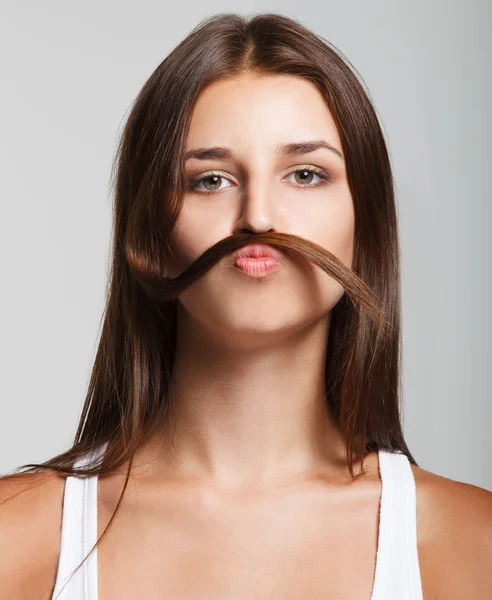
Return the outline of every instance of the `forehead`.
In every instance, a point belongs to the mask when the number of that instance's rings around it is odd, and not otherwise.
[[[186,148],[219,144],[243,147],[273,149],[278,144],[292,141],[322,138],[340,149],[340,142],[336,125],[321,92],[310,82],[303,78],[286,75],[261,76],[248,74],[232,79],[222,79],[211,84],[201,93],[194,107],[187,139]]]

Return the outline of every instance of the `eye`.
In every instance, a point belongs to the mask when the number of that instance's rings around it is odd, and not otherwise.
[[[216,172],[209,172],[203,176],[198,179],[191,180],[188,185],[188,189],[192,191],[206,192],[210,192],[219,191],[222,189],[219,185],[222,180],[228,180],[225,176],[220,173]],[[198,187],[203,182],[211,183],[210,188],[208,184],[207,184],[204,189]]]
[[[311,167],[301,167],[290,173],[288,176],[294,175],[296,182],[296,187],[304,187],[310,189],[317,188],[331,181],[331,175],[325,170],[309,166]],[[314,184],[311,184],[313,176],[319,178]],[[304,183],[299,183],[300,181]]]
[[[331,175],[323,169],[311,166],[307,167],[303,166],[290,173],[287,177],[294,176],[296,180],[295,187],[301,188],[312,189],[318,188],[332,181]],[[232,181],[220,172],[210,172],[198,178],[190,180],[188,184],[188,190],[193,191],[197,191],[200,193],[211,193],[225,189],[219,185],[223,181]],[[312,184],[313,176],[319,179]],[[199,187],[203,182],[204,188]],[[232,186],[229,185],[224,188]]]

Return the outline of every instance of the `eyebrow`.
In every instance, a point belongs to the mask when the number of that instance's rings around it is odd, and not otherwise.
[[[343,160],[343,155],[336,147],[323,140],[316,140],[314,141],[305,141],[289,143],[278,145],[275,149],[275,153],[282,156],[291,155],[304,155],[315,151],[321,148],[325,148],[339,156]],[[185,153],[185,161],[192,158],[200,160],[215,159],[227,159],[232,157],[233,153],[230,148],[222,147],[212,147],[210,148],[203,148],[191,149]]]

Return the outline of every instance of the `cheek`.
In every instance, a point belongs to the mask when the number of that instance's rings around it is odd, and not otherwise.
[[[324,246],[341,260],[346,266],[351,267],[353,258],[354,234],[354,215],[352,207],[349,211],[345,210],[335,214],[333,219],[326,227],[327,236]]]
[[[321,210],[319,206],[313,211],[303,211],[302,220],[297,224],[295,233],[313,241],[333,254],[345,265],[352,268],[354,243],[354,228],[355,218],[351,196],[347,193],[346,197],[337,197],[336,202],[329,198]],[[308,260],[308,277],[312,279],[322,299],[322,304],[326,307],[332,307],[343,295],[344,289],[340,283],[313,263]]]
[[[228,235],[227,230],[219,221],[216,214],[214,219],[211,210],[196,209],[197,207],[185,202],[178,218],[172,231],[168,236],[168,240],[172,253],[167,262],[167,272],[169,277],[175,277],[182,273],[188,266],[214,244]]]
[[[307,205],[300,216],[297,226],[300,230],[299,234],[304,236],[323,247],[332,253],[348,267],[352,267],[354,238],[354,228],[355,218],[352,199],[349,191],[345,190],[342,194],[335,197],[328,197],[314,206]]]

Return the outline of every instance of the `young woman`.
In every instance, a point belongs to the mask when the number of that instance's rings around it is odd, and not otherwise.
[[[266,13],[250,19],[224,13],[201,23],[155,70],[136,99],[119,146],[115,184],[113,260],[103,329],[83,411],[73,447],[43,464],[29,465],[0,481],[0,598],[48,600],[211,599],[353,600],[484,599],[492,597],[492,493],[419,469],[404,440],[400,418],[400,294],[397,222],[391,168],[380,125],[365,90],[342,54],[291,18]]]

